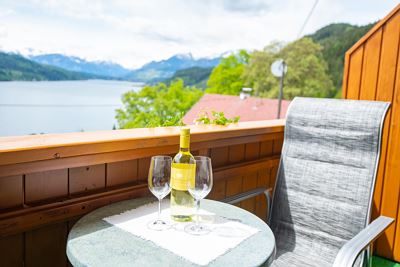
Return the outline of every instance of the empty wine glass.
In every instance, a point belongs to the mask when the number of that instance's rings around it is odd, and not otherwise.
[[[161,219],[161,202],[163,198],[169,194],[171,190],[170,186],[171,166],[172,159],[168,156],[153,156],[151,160],[148,177],[148,186],[153,195],[157,197],[159,201],[158,210],[158,218],[148,223],[148,228],[159,231],[164,230],[170,227],[170,224]]]
[[[185,227],[185,231],[190,234],[197,235],[203,235],[208,233],[211,231],[206,225],[200,224],[199,219],[200,200],[204,198],[208,195],[212,188],[213,184],[213,177],[211,161],[210,157],[199,156],[195,157],[196,166],[195,181],[188,181],[188,190],[196,202],[196,219],[195,223],[191,223]]]

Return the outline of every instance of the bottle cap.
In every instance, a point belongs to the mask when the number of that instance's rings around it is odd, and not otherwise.
[[[180,147],[183,148],[189,148],[190,140],[190,128],[186,127],[182,128],[181,127],[180,136]]]

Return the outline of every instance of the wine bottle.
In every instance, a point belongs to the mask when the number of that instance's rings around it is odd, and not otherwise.
[[[173,220],[182,222],[191,221],[194,210],[195,203],[193,198],[188,191],[188,182],[191,181],[194,183],[196,165],[195,160],[190,151],[190,128],[182,128],[180,134],[180,148],[178,154],[173,158],[171,169],[171,200],[170,204],[171,216]]]

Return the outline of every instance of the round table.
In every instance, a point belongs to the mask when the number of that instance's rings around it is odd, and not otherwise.
[[[76,267],[85,266],[193,266],[198,266],[176,255],[168,250],[159,247],[153,243],[140,238],[104,221],[103,218],[136,208],[156,200],[153,198],[139,198],[115,203],[98,209],[82,217],[74,226],[69,233],[67,247],[67,255],[72,265]],[[227,218],[232,218],[239,219],[242,223],[261,230],[242,242],[237,246],[210,263],[209,266],[269,266],[274,257],[275,251],[275,239],[272,232],[266,223],[253,214],[235,206],[220,202],[204,199],[201,203],[201,208]]]

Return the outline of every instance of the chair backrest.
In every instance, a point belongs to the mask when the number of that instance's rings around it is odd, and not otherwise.
[[[381,102],[330,99],[295,98],[291,103],[287,114],[283,149],[274,194],[270,223],[275,234],[277,247],[277,257],[289,252],[300,255],[304,253],[308,255],[309,266],[328,266],[332,264],[341,246],[355,235],[369,223],[372,198],[374,189],[377,166],[379,159],[382,127],[389,103]],[[312,264],[312,257],[319,257],[324,259],[315,259],[315,265]],[[295,266],[304,266],[300,264]]]

